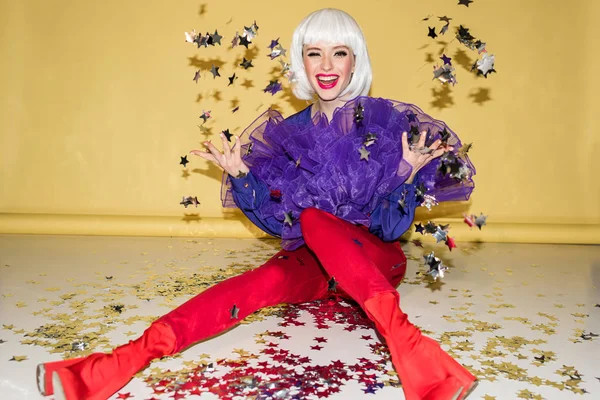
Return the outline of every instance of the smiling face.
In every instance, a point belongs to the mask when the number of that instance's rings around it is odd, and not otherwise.
[[[321,42],[303,46],[303,61],[307,77],[311,86],[321,101],[328,102],[343,102],[344,100],[339,97],[342,92],[349,84],[354,71],[355,59],[353,52],[349,47],[341,44],[325,44]]]

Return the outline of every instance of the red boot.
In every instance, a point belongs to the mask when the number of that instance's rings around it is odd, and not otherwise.
[[[46,363],[42,364],[38,364],[36,371],[36,376],[37,380],[38,388],[40,392],[43,396],[49,396],[54,394],[52,382],[52,376],[53,372],[58,370],[69,366],[82,361],[85,357],[70,359],[53,362]]]
[[[129,382],[136,373],[145,367],[154,359],[172,354],[176,346],[176,336],[168,325],[158,322],[151,325],[140,338],[117,348],[111,353],[95,353],[87,357],[82,361],[65,368],[53,372],[53,386],[56,400],[106,400]]]
[[[398,293],[386,292],[377,295],[365,301],[365,309],[386,341],[391,354],[392,362],[400,378],[405,395],[407,400],[462,400],[468,395],[477,383],[476,377],[446,353],[434,340],[422,335],[419,329],[409,322],[407,316],[400,310]]]

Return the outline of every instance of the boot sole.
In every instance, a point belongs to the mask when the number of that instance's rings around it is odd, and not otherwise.
[[[463,400],[467,398],[475,389],[478,385],[479,384],[479,380],[474,380],[471,385],[466,392],[463,397],[458,397],[457,400]]]
[[[52,380],[54,391],[54,400],[67,400],[64,391],[60,377],[57,372],[54,372],[52,376]]]
[[[38,389],[41,395],[46,396],[45,379],[45,371],[44,364],[38,364],[36,370],[36,377]]]

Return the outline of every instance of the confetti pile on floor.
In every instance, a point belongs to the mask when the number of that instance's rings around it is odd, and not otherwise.
[[[459,243],[452,253],[432,243],[424,243],[422,248],[408,242],[403,247],[409,259],[407,278],[399,287],[403,309],[411,320],[474,373],[482,381],[469,399],[546,399],[595,398],[600,395],[600,374],[596,361],[600,352],[600,246],[574,246]],[[277,240],[261,240],[0,235],[0,391],[3,399],[39,399],[34,377],[37,363],[107,351],[140,335],[150,322],[215,283],[264,263],[279,249]],[[373,325],[355,303],[339,299],[332,293],[332,299],[297,305],[283,305],[265,309],[246,318],[242,324],[218,336],[192,346],[179,355],[155,361],[115,395],[114,399],[181,399],[185,398],[228,399],[361,399],[376,395],[378,399],[402,399],[401,384],[391,365],[386,347],[379,339]],[[426,274],[422,256],[433,251],[450,267],[444,278],[435,282]]]

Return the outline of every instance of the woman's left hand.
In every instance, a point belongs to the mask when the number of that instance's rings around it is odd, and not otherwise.
[[[418,171],[428,164],[432,160],[439,157],[447,151],[453,150],[453,146],[449,146],[446,144],[442,145],[442,141],[438,139],[428,147],[424,147],[428,133],[427,131],[422,131],[417,145],[409,145],[408,142],[407,131],[402,133],[403,158],[412,168],[411,174],[405,183],[412,183]]]

